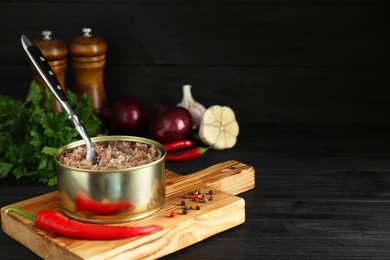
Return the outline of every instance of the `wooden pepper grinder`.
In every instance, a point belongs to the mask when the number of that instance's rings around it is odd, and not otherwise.
[[[52,38],[52,32],[48,30],[44,30],[42,33],[42,38],[40,38],[33,40],[35,44],[41,51],[50,65],[53,71],[59,82],[64,90],[66,90],[65,83],[65,75],[67,64],[67,47],[65,43],[61,40],[57,38]],[[37,83],[45,90],[48,87],[42,78],[33,66],[32,66]],[[56,99],[52,110],[59,111],[63,111],[62,107]]]
[[[71,63],[74,69],[76,84],[76,92],[79,97],[86,93],[90,95],[93,105],[93,109],[97,112],[103,107],[106,101],[103,80],[103,75],[105,63],[105,56],[107,49],[107,43],[100,37],[91,35],[91,28],[82,28],[83,35],[73,37],[69,45],[69,51],[71,55]]]

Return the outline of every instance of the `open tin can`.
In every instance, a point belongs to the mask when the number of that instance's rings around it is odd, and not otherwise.
[[[83,140],[77,141],[60,148],[55,154],[55,158],[58,180],[58,187],[61,211],[69,217],[81,221],[95,223],[114,223],[130,221],[146,217],[159,210],[163,205],[165,201],[166,190],[165,183],[165,161],[166,151],[163,145],[155,141],[146,138],[127,136],[104,136],[92,138],[92,142],[117,141],[136,142],[154,146],[157,151],[158,155],[156,160],[150,163],[135,167],[117,170],[97,170],[76,168],[65,165],[59,161],[59,157],[63,152],[81,145],[85,144]]]

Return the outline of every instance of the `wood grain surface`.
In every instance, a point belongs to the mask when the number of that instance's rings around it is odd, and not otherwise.
[[[24,33],[32,38],[39,37],[41,30],[49,29],[53,31],[53,35],[69,43],[72,37],[81,34],[81,28],[87,26],[106,40],[108,47],[104,79],[109,104],[123,96],[130,96],[140,99],[149,106],[156,101],[173,106],[181,101],[181,85],[192,84],[195,98],[208,106],[218,104],[232,106],[242,123],[283,124],[328,123],[332,124],[369,124],[373,127],[388,123],[386,93],[390,81],[388,75],[390,54],[387,50],[390,43],[388,15],[390,8],[388,1],[383,0],[299,1],[292,0],[230,1],[225,0],[205,1],[109,1],[105,0],[95,1],[84,0],[78,1],[41,1],[37,2],[15,1],[1,1],[0,6],[0,19],[3,39],[0,44],[0,93],[20,98],[25,98],[32,75],[27,58],[20,45],[20,35]],[[66,80],[70,90],[76,88],[73,70],[68,65]]]
[[[224,151],[209,151],[202,157],[184,163],[167,163],[167,168],[184,175],[195,172],[231,158],[241,161],[255,168],[255,188],[239,195],[245,202],[245,223],[210,237],[200,242],[163,257],[163,259],[300,259],[390,259],[390,227],[388,219],[390,218],[390,131],[361,133],[352,131],[348,133],[296,132],[286,129],[282,129],[266,131],[255,125],[242,125],[242,133],[235,148]],[[54,191],[55,187],[50,187],[24,179],[7,178],[0,181],[0,203],[1,207]],[[8,235],[0,230],[0,259],[40,259],[35,254]]]
[[[28,61],[20,45],[20,36],[23,32],[32,38],[39,36],[41,30],[50,29],[53,34],[67,42],[86,25],[108,42],[107,62],[104,79],[109,103],[125,95],[140,99],[149,106],[156,102],[174,105],[182,99],[180,89],[183,84],[192,84],[195,98],[207,106],[218,104],[231,106],[235,111],[241,128],[237,145],[232,149],[220,152],[209,150],[205,156],[189,162],[168,164],[167,168],[184,175],[233,158],[256,168],[256,188],[240,195],[246,202],[246,222],[163,258],[166,259],[384,259],[390,259],[390,210],[390,129],[388,109],[390,25],[389,19],[390,5],[388,0],[247,0],[243,1],[227,0],[170,1],[150,0],[42,0],[36,1],[6,0],[0,2],[0,93],[24,99],[33,76]],[[25,179],[0,179],[0,205],[4,206],[56,190]],[[0,259],[39,259],[36,255],[0,231]],[[67,86],[74,89],[74,74],[69,68],[66,75]]]
[[[65,259],[153,259],[169,254],[203,240],[211,236],[241,224],[245,222],[245,201],[238,197],[231,195],[244,192],[254,188],[254,168],[235,161],[228,161],[185,176],[181,176],[167,170],[167,194],[164,206],[156,213],[144,219],[123,223],[121,225],[141,226],[156,224],[163,226],[163,230],[149,235],[125,239],[105,241],[96,241],[71,238],[38,229],[29,219],[5,211],[8,206],[1,209],[1,219],[3,231],[27,247],[39,256],[45,259],[52,259],[56,258]],[[9,206],[14,207],[34,215],[43,210],[52,210],[59,211],[59,198],[57,192],[52,192],[40,196],[16,203]],[[205,190],[213,189],[213,200],[206,203],[200,203],[200,210],[189,210],[188,214],[182,214],[182,208],[179,201],[185,200],[184,195],[201,188]],[[190,201],[186,204],[195,208],[199,203]],[[173,218],[169,217],[171,212],[175,212],[177,216]]]

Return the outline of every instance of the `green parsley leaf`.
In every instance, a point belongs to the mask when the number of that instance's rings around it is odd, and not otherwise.
[[[59,149],[55,148],[46,146],[44,148],[43,146],[42,153],[43,153],[47,155],[54,156],[54,155],[57,151]]]
[[[72,122],[68,120],[68,115],[64,112],[55,112],[51,109],[55,103],[55,96],[46,88],[45,93],[36,81],[32,81],[30,87],[28,94],[24,102],[12,98],[7,96],[0,96],[0,179],[12,174],[17,179],[23,177],[27,177],[33,180],[44,183],[50,186],[56,185],[57,181],[54,156],[55,152],[62,146],[81,139]],[[97,136],[102,134],[102,122],[95,114],[92,107],[92,101],[88,95],[83,95],[79,100],[76,94],[68,90],[67,94],[70,104],[79,116],[79,120],[83,123],[90,136]]]
[[[8,163],[0,162],[0,178],[2,178],[6,177],[11,170],[13,166],[11,163]]]

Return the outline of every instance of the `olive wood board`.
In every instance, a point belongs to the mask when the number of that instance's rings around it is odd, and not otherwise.
[[[241,224],[245,222],[245,200],[235,195],[255,188],[255,168],[233,160],[217,164],[189,175],[179,175],[167,169],[166,174],[166,201],[162,209],[147,218],[120,224],[135,226],[154,224],[162,225],[164,229],[148,235],[116,240],[89,240],[67,237],[38,229],[34,223],[27,219],[10,212],[6,213],[6,208],[12,206],[31,214],[36,214],[41,210],[54,210],[59,211],[59,200],[57,191],[52,192],[9,205],[1,208],[1,219],[3,231],[41,257],[45,259],[154,259],[164,256],[201,241],[211,236]],[[206,191],[213,190],[213,200],[203,203],[188,201],[188,206],[201,206],[200,210],[189,210],[187,214],[183,214],[180,204],[186,194],[201,188]],[[169,216],[172,211],[177,214],[173,219]]]

